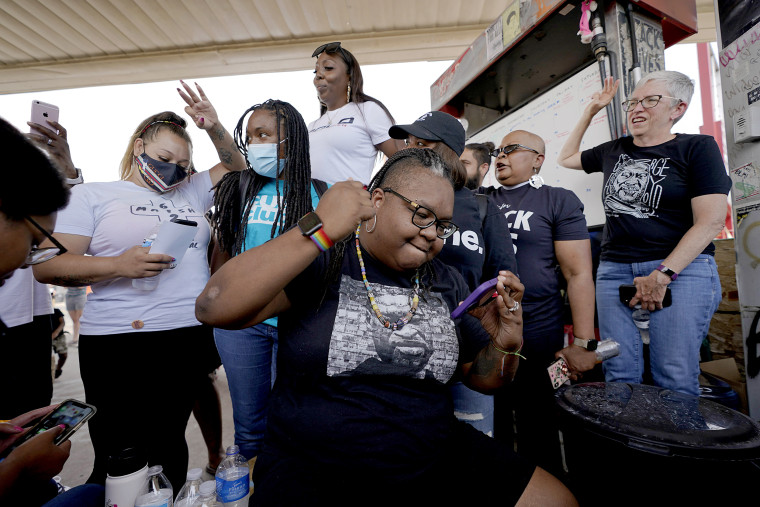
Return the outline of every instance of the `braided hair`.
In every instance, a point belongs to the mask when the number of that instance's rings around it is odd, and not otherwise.
[[[283,200],[278,209],[271,231],[271,238],[296,224],[299,218],[312,210],[311,193],[311,176],[308,133],[306,125],[300,113],[290,104],[284,101],[269,99],[263,103],[252,106],[245,111],[238,121],[233,134],[238,149],[246,160],[248,170],[240,172],[228,172],[215,187],[214,210],[210,218],[212,226],[216,233],[220,248],[229,255],[236,255],[242,252],[245,244],[248,217],[255,198],[264,186],[270,179],[260,175],[253,171],[247,159],[248,144],[246,134],[246,117],[256,111],[267,111],[274,116],[276,127],[276,142],[278,146],[282,139],[286,139],[286,160],[283,172]],[[277,203],[281,202],[280,189],[277,184]],[[283,210],[287,211],[283,217]]]
[[[398,186],[408,179],[411,170],[418,168],[426,169],[430,174],[445,178],[454,187],[451,170],[437,153],[431,149],[423,149],[409,148],[397,152],[389,158],[372,179],[368,188],[370,194],[377,188]],[[345,250],[353,238],[352,234],[336,243],[332,251],[325,279],[323,298],[328,284],[336,282],[340,276]],[[427,261],[420,268],[420,283],[424,294],[428,294],[431,286],[438,279],[431,262]]]

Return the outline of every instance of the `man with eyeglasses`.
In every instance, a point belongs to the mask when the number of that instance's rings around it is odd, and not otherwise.
[[[505,135],[498,149],[493,151],[496,178],[502,186],[498,188],[481,189],[499,210],[504,230],[510,234],[514,245],[521,282],[525,285],[524,307],[524,356],[529,359],[521,363],[512,386],[505,393],[496,395],[495,438],[512,439],[512,410],[515,414],[517,448],[519,453],[534,460],[542,467],[559,476],[563,473],[558,429],[554,415],[554,392],[546,369],[559,352],[564,356],[573,372],[581,372],[594,368],[595,354],[576,346],[564,348],[564,300],[561,291],[566,280],[575,337],[594,343],[594,290],[589,236],[581,202],[574,193],[566,189],[544,185],[539,173],[544,161],[545,144],[542,138],[528,131],[517,130]]]
[[[69,194],[64,171],[51,163],[47,156],[14,127],[0,118],[0,144],[9,148],[5,152],[3,183],[0,187],[0,370],[10,381],[5,389],[0,390],[0,419],[10,419],[32,409],[48,405],[52,397],[52,382],[50,365],[52,324],[50,317],[53,313],[50,295],[47,286],[34,281],[31,269],[15,270],[45,261],[66,250],[60,245],[42,249],[37,246],[50,236],[55,224],[56,212],[68,202]],[[50,147],[54,142],[58,153],[65,140],[65,131],[56,123],[57,132],[48,129],[51,142],[42,141],[37,133],[28,136],[40,146]]]
[[[613,101],[619,84],[608,77],[602,90],[593,96],[559,154],[559,163],[567,168],[604,173],[602,196],[606,217],[600,264],[597,271],[597,304],[601,337],[614,337],[620,344],[620,354],[602,363],[607,382],[641,383],[644,379],[658,386],[699,396],[700,348],[721,298],[721,290],[712,241],[723,228],[727,211],[727,194],[731,186],[718,146],[712,136],[675,134],[670,131],[685,112],[693,92],[693,81],[680,72],[658,71],[644,76],[622,105],[630,135],[580,152],[580,143],[593,117]],[[619,287],[624,284],[635,284],[636,293],[628,306],[620,302]],[[648,322],[648,330],[640,332],[633,320],[633,315]],[[669,289],[673,305],[663,308],[664,296]],[[645,358],[648,352],[650,371],[644,372]]]

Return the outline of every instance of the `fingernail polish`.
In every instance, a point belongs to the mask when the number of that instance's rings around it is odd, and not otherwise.
[[[23,431],[23,428],[19,426],[14,426],[14,430],[18,431],[20,431],[18,432]]]
[[[64,424],[59,424],[58,426],[63,429],[67,428],[66,427],[66,425]]]

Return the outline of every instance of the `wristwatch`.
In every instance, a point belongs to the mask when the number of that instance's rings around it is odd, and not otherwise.
[[[574,337],[573,344],[585,349],[589,351],[595,351],[598,345],[598,341],[594,339],[589,340],[576,337]]]
[[[671,269],[662,264],[655,269],[667,275],[671,280],[671,281],[675,281],[678,277],[678,273],[677,273]]]
[[[314,212],[309,212],[300,219],[297,224],[299,228],[304,236],[310,237],[320,229],[324,225],[318,215]]]
[[[323,229],[323,224],[318,215],[314,212],[309,212],[300,219],[297,224],[303,236],[310,238],[318,248],[322,252],[326,251],[333,246],[333,242],[325,233]]]
[[[68,178],[64,178],[64,182],[69,185],[75,185],[83,183],[83,179],[82,172],[79,168],[76,168],[77,176],[77,177],[72,179]]]

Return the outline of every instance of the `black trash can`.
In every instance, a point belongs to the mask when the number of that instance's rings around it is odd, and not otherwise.
[[[582,506],[661,505],[748,505],[745,501],[758,502],[760,482],[760,424],[741,413],[712,401],[648,385],[619,383],[588,383],[563,388],[556,394],[568,473],[568,484]]]

